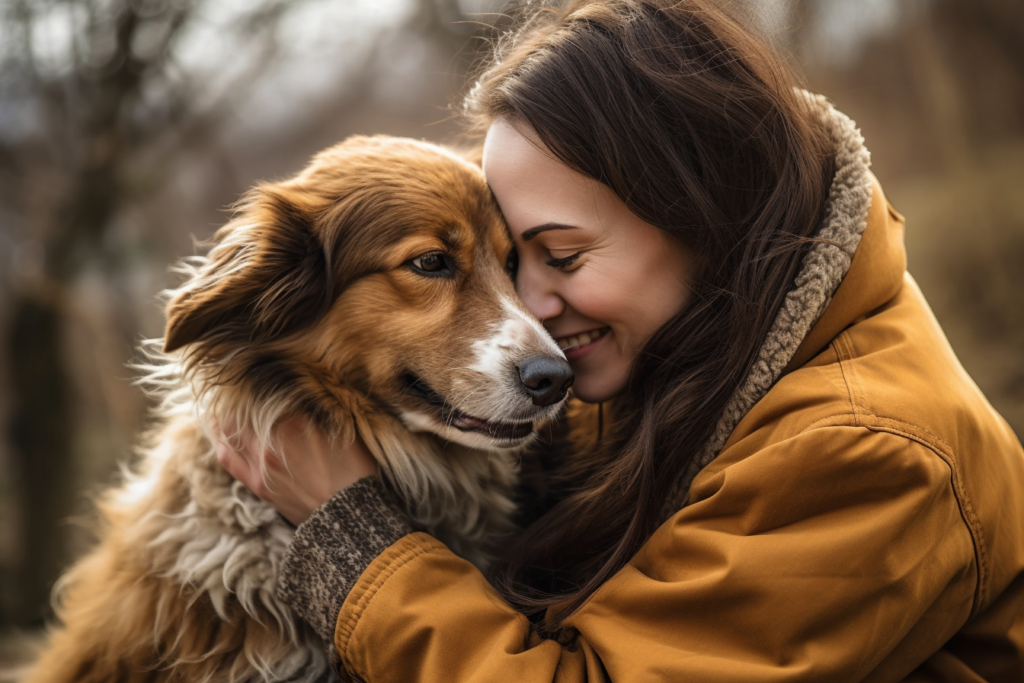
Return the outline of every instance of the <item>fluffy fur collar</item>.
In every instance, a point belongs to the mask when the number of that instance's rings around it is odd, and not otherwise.
[[[854,122],[836,109],[822,96],[805,93],[823,120],[836,148],[836,169],[825,208],[825,218],[816,236],[828,242],[816,242],[806,254],[793,285],[762,346],[752,369],[728,403],[709,441],[678,479],[663,509],[663,518],[667,518],[686,505],[690,486],[697,474],[716,457],[739,422],[776,382],[804,339],[824,312],[849,269],[866,224],[872,193],[872,179],[869,171],[870,155]]]

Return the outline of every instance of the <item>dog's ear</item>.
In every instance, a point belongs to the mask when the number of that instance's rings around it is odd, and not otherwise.
[[[176,292],[168,304],[164,351],[169,352],[215,334],[217,338],[242,342],[271,339],[314,322],[331,304],[333,288],[331,270],[324,247],[315,232],[311,212],[302,210],[298,197],[279,187],[263,186],[251,191],[242,204],[238,216],[215,235],[216,245],[191,280]]]

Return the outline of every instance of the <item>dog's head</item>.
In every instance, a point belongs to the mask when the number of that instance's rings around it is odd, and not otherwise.
[[[425,143],[386,137],[355,137],[317,155],[302,173],[287,181],[259,185],[244,198],[234,219],[215,235],[213,248],[170,299],[164,351],[183,349],[184,364],[203,385],[245,386],[251,403],[272,403],[284,411],[302,411],[329,422],[340,414],[372,408],[400,419],[409,430],[430,432],[446,440],[475,448],[513,448],[525,444],[538,426],[556,414],[572,381],[572,372],[555,343],[519,303],[505,266],[513,245],[480,170],[445,150]]]

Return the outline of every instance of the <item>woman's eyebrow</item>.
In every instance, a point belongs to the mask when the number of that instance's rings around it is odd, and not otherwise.
[[[522,233],[521,238],[524,242],[532,240],[536,235],[546,231],[557,230],[575,230],[580,228],[578,226],[556,223],[548,223],[530,228]]]

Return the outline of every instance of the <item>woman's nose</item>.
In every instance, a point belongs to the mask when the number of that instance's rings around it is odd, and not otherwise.
[[[565,308],[565,303],[557,290],[547,279],[530,269],[520,268],[516,281],[516,290],[521,300],[528,310],[537,318],[542,321],[555,318],[562,314]]]

